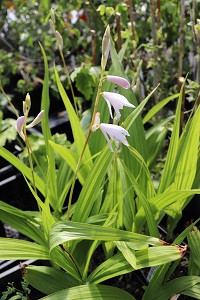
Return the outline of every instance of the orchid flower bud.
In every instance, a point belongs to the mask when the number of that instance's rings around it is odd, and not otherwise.
[[[22,116],[17,119],[16,127],[17,131],[22,139],[25,141],[25,137],[23,132],[23,128],[26,117],[24,116]]]
[[[55,31],[56,36],[60,50],[61,49],[62,51],[63,47],[63,40],[61,34],[57,31]]]
[[[26,126],[27,129],[30,128],[34,127],[36,125],[40,122],[41,122],[42,119],[44,114],[44,110],[42,110],[30,124]]]
[[[28,116],[29,111],[31,107],[31,99],[29,93],[27,93],[25,100],[24,102],[23,100],[23,112],[25,116]]]
[[[129,89],[130,88],[130,84],[125,78],[117,76],[113,76],[110,75],[106,76],[106,78],[107,80],[116,84],[126,89]]]
[[[112,105],[115,111],[116,115],[119,121],[121,115],[119,110],[124,108],[122,107],[124,106],[134,108],[135,106],[128,101],[123,95],[117,93],[109,92],[103,92],[102,94],[107,103],[109,110],[111,118],[113,119],[113,113],[112,115],[111,105]]]
[[[108,57],[110,50],[110,29],[109,25],[108,25],[104,34],[102,42],[102,54],[101,65],[103,70],[104,70],[107,62]]]
[[[101,113],[97,112],[94,119],[94,123],[91,128],[91,129],[93,132],[97,130],[99,128],[100,122],[100,114]]]
[[[53,21],[50,19],[49,20],[49,24],[51,29],[53,33],[55,33],[55,29]]]
[[[55,23],[55,13],[53,8],[51,8],[50,13],[52,22],[53,22],[54,25]]]

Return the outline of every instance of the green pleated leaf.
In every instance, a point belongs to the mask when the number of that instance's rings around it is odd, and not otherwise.
[[[75,172],[77,164],[78,164],[79,157],[76,153],[69,149],[64,147],[64,146],[57,144],[51,141],[49,141],[50,144],[55,151],[64,159],[74,172]],[[86,162],[85,164],[80,166],[77,176],[81,184],[83,185],[87,176],[90,171],[91,168],[90,167]]]
[[[132,111],[128,117],[127,115],[127,117],[123,123],[122,122],[123,127],[127,130],[129,130],[129,129],[136,119],[140,114],[144,108],[148,101],[151,97],[157,88],[157,87],[140,103],[136,108],[135,108],[133,112]]]
[[[87,285],[79,286],[63,290],[59,292],[45,297],[40,299],[41,300],[56,300],[60,299],[65,300],[79,300],[77,299],[86,300],[135,300],[135,298],[125,291],[112,286],[96,285],[91,284]]]
[[[152,117],[170,101],[175,99],[179,97],[179,93],[175,94],[164,99],[153,106],[148,112],[143,119],[143,124],[144,124],[149,121]]]
[[[128,177],[129,178],[134,190],[138,197],[140,204],[143,208],[145,213],[146,221],[147,222],[150,233],[152,236],[159,237],[159,234],[155,220],[154,214],[153,211],[153,205],[151,205],[151,204],[145,196],[143,192],[143,190],[141,190],[141,186],[138,184],[138,180],[136,180],[136,179],[130,171],[130,169],[122,162],[125,171]]]
[[[119,250],[123,252],[117,254],[108,259],[96,268],[89,276],[87,280],[96,284],[103,281],[111,278],[131,272],[131,271],[143,268],[161,265],[165,263],[171,262],[180,258],[182,254],[179,248],[175,246],[164,246],[150,247],[134,251],[128,246],[132,243],[121,243],[116,242],[117,246],[119,246]]]
[[[45,260],[49,260],[50,258],[48,249],[42,246],[35,243],[22,240],[20,240],[9,238],[0,238],[0,258],[3,260],[10,260],[15,259],[19,260],[32,259]]]
[[[38,224],[36,220],[27,213],[20,210],[12,206],[1,201],[0,202],[0,220],[19,231],[20,232],[26,236],[32,239],[38,243],[42,245],[45,245],[45,240],[43,231],[38,227],[42,224]]]
[[[190,276],[191,275],[200,275],[200,232],[195,226],[192,231],[188,234],[187,239],[188,239],[188,243],[190,250],[190,255],[188,267]]]
[[[162,244],[159,238],[155,238],[153,237],[135,233],[117,229],[105,227],[97,225],[93,225],[84,223],[74,222],[58,222],[53,225],[50,236],[50,250],[62,243],[72,240],[78,240],[83,239],[90,240],[113,241],[129,241],[139,243],[144,246],[149,245],[147,244],[154,245],[160,245]]]
[[[180,149],[178,154],[177,157],[178,162],[175,175],[175,184],[177,189],[186,189],[191,188],[196,174],[197,162],[199,150],[199,140],[200,130],[199,126],[200,112],[200,107],[198,107],[197,111],[196,111],[194,116],[191,121],[191,125],[190,123],[186,128],[186,132],[184,132],[180,143],[179,149]]]
[[[196,276],[186,276],[178,278],[177,278],[167,283],[160,287],[159,288],[155,293],[151,295],[149,294],[148,300],[158,300],[162,299],[163,300],[167,300],[171,297],[176,294],[180,294],[184,293],[184,290],[188,290],[197,284],[199,284],[200,282],[200,277]]]
[[[45,294],[50,294],[61,291],[64,288],[69,288],[75,286],[79,284],[74,278],[65,272],[61,270],[53,268],[54,267],[40,266],[35,266],[31,265],[25,268],[25,275],[24,277],[27,282],[32,286]]]
[[[85,182],[78,199],[76,205],[74,213],[72,217],[73,221],[84,222],[86,221],[91,211],[95,201],[98,197],[102,183],[104,180],[107,171],[110,164],[112,160],[113,154],[110,150],[109,152],[108,146],[106,145],[99,156],[96,160]]]
[[[197,284],[191,287],[190,288],[183,291],[182,290],[182,294],[187,296],[192,297],[196,299],[200,299],[200,283]]]
[[[54,68],[58,89],[64,104],[69,117],[71,128],[72,128],[73,136],[78,154],[80,156],[83,149],[84,145],[86,139],[83,131],[81,127],[80,122],[70,101],[61,82],[57,72],[56,68]],[[86,160],[90,166],[91,167],[92,165],[91,156],[88,145],[87,145],[82,159],[84,163]]]
[[[182,84],[177,107],[176,112],[173,128],[172,135],[171,134],[170,144],[168,149],[167,156],[164,169],[161,178],[159,186],[159,193],[160,193],[164,192],[167,188],[173,181],[175,169],[174,171],[174,165],[177,157],[177,153],[179,144],[180,122],[180,116],[182,101],[182,97],[183,91],[185,84]]]
[[[78,265],[77,264],[75,261],[75,260],[67,251],[67,249],[59,247],[55,247],[50,253],[51,260],[63,269],[68,273],[77,281],[80,283],[83,283],[82,280]]]
[[[17,157],[7,150],[0,146],[0,156],[1,156],[11,164],[15,167],[29,180],[33,183],[33,179],[31,169],[21,162]],[[45,195],[45,185],[44,183],[39,176],[35,173],[34,174],[35,184],[37,189],[43,194],[41,195]]]
[[[191,195],[200,194],[200,190],[196,189],[197,190],[189,190],[167,191],[161,194],[159,194],[154,197],[149,199],[148,201],[153,204],[156,214],[156,212],[160,212],[168,207],[174,203],[178,203],[182,201],[184,199],[183,198],[191,196]],[[145,213],[143,207],[141,207],[138,211],[135,217],[135,220],[133,228],[134,228],[134,231],[139,232],[141,231],[143,226],[146,221]]]
[[[145,162],[143,158],[137,151],[137,150],[130,146],[128,149],[129,149],[132,156],[137,160],[140,165],[140,176],[144,177],[146,180],[146,185],[145,183],[146,191],[143,188],[143,194],[146,194],[148,198],[152,197],[156,194],[151,177],[151,175],[148,168],[146,163]]]
[[[167,281],[169,277],[174,271],[174,264],[175,264],[179,262],[179,260],[176,260],[178,261],[173,263],[173,264],[169,263],[159,266],[158,267],[155,271],[154,275],[151,279],[149,285],[146,287],[145,292],[143,298],[143,300],[149,300],[153,295],[157,293],[158,289],[159,290],[163,283]],[[200,219],[198,219],[184,230],[174,241],[173,243],[174,245],[181,244],[182,242],[192,229],[199,220]],[[177,266],[176,264],[175,268]]]

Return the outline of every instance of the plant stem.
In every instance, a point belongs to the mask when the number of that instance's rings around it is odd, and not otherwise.
[[[120,25],[121,18],[121,14],[117,12],[116,14],[116,18],[117,34],[117,42],[118,50],[119,52],[122,46],[121,30],[121,23]]]
[[[82,159],[92,131],[91,129],[94,122],[95,117],[97,110],[101,92],[103,79],[104,75],[104,69],[102,69],[101,75],[99,83],[96,97],[95,102],[92,118],[90,125],[90,126],[85,142],[80,156],[76,167],[72,183],[69,196],[68,207],[66,218],[68,221],[70,218],[70,211],[72,202],[72,198],[76,180],[77,176],[81,163]]]
[[[180,40],[179,45],[179,60],[178,75],[178,79],[182,76],[183,60],[183,51],[184,35],[184,30],[183,32],[185,17],[184,0],[181,0],[180,5],[180,18],[181,16],[179,31],[180,34],[179,39]],[[179,87],[179,92],[180,90],[180,85]]]
[[[17,118],[19,117],[19,115],[16,109],[9,98],[6,94],[0,82],[0,89],[3,94],[11,107],[13,110]]]
[[[132,0],[129,0],[129,12],[131,25],[132,35],[132,40],[135,40],[135,34],[134,23],[133,8],[132,4]]]
[[[91,30],[90,33],[91,31],[92,39],[92,58],[94,66],[98,65],[96,63],[96,47],[95,34],[96,34],[95,30]]]
[[[63,63],[65,72],[67,76],[71,91],[74,104],[75,110],[78,117],[78,110],[76,100],[74,93],[73,87],[71,81],[67,67],[64,57],[63,52],[60,47],[60,45],[59,47],[60,55]],[[59,45],[59,43],[57,44]]]
[[[159,82],[159,72],[158,55],[158,44],[157,37],[156,26],[155,13],[154,0],[150,0],[150,5],[151,23],[151,30],[153,42],[154,49],[153,52],[153,88],[156,88]],[[158,90],[156,90],[154,94],[155,103],[158,103]]]

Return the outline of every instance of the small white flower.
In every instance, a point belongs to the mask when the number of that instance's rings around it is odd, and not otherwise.
[[[104,135],[109,146],[111,151],[113,152],[113,150],[109,137],[114,141],[117,147],[118,147],[119,143],[120,142],[127,146],[129,146],[129,144],[126,138],[126,136],[130,136],[127,130],[126,130],[122,127],[117,125],[111,124],[101,123],[99,126],[100,129]]]
[[[101,113],[97,112],[94,119],[94,123],[91,128],[91,129],[94,133],[99,127],[100,129],[104,135],[109,146],[111,151],[113,152],[113,149],[110,140],[110,138],[115,141],[116,146],[118,147],[119,143],[120,142],[127,146],[129,146],[129,144],[126,138],[126,136],[130,136],[127,130],[120,126],[112,124],[100,123],[100,114]]]
[[[112,115],[111,105],[112,105],[115,111],[116,115],[119,121],[121,115],[119,110],[124,108],[122,107],[125,106],[133,108],[136,107],[128,101],[123,95],[111,92],[103,92],[102,94],[107,103],[109,110],[111,118],[113,119],[113,113]]]
[[[23,131],[24,124],[26,120],[26,116],[22,116],[17,119],[16,128],[21,138],[25,141],[25,137]],[[30,124],[25,127],[27,128],[31,128],[38,124],[41,121],[44,114],[44,110],[42,110],[37,116]]]
[[[130,88],[130,84],[125,78],[117,76],[108,75],[107,77],[106,75],[106,78],[107,80],[116,84],[126,89],[129,89]]]

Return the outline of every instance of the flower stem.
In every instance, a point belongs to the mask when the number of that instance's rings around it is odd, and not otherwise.
[[[93,113],[91,121],[90,126],[85,142],[80,156],[76,167],[72,183],[69,196],[68,207],[66,219],[69,220],[70,218],[70,211],[72,202],[72,198],[76,180],[77,176],[81,163],[84,153],[90,137],[92,131],[91,129],[94,122],[95,117],[97,110],[101,92],[103,79],[104,75],[105,69],[102,69],[101,76],[99,82],[97,93],[95,101]]]

